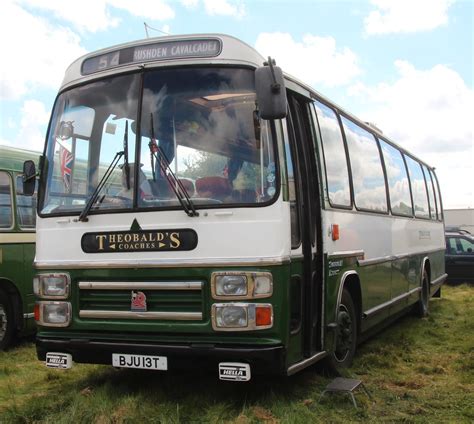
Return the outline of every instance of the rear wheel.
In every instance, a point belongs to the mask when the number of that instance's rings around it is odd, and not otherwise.
[[[340,304],[338,310],[337,319],[336,344],[334,352],[331,352],[327,359],[327,363],[330,368],[335,371],[339,369],[349,367],[352,363],[355,354],[357,343],[357,334],[358,330],[357,325],[357,320],[356,309],[353,300],[349,291],[344,288],[342,295]]]
[[[13,339],[14,331],[14,324],[13,307],[11,302],[9,298],[6,293],[0,290],[0,351],[7,349],[10,345]]]
[[[420,317],[424,317],[428,316],[429,312],[429,304],[430,292],[429,294],[430,287],[429,289],[430,284],[426,270],[423,270],[421,291],[420,294],[420,298],[417,304],[416,309],[417,315]]]

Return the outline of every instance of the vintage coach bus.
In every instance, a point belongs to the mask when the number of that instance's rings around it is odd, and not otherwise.
[[[204,362],[214,367],[221,379],[248,380],[252,373],[269,372],[290,375],[322,359],[335,368],[351,364],[358,341],[374,327],[413,307],[426,316],[430,297],[438,292],[445,278],[443,225],[441,197],[434,169],[384,136],[381,131],[361,121],[304,84],[287,75],[245,43],[224,34],[154,38],[113,47],[81,57],[68,68],[52,113],[40,174],[35,285],[38,357],[52,367],[70,367],[73,362],[110,364],[114,366],[166,370]],[[25,164],[26,181],[36,172],[29,162]]]
[[[33,159],[36,163],[41,154],[20,149],[0,145],[0,351],[8,348],[16,336],[31,333],[35,328],[33,309],[35,302],[32,283],[33,273],[33,262],[35,251],[35,240],[36,196],[28,197],[23,194],[22,170],[24,161]]]

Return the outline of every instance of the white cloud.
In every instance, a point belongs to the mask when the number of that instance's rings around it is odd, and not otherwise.
[[[10,145],[15,147],[38,151],[42,151],[43,149],[45,137],[45,129],[48,122],[50,113],[46,109],[44,104],[37,100],[25,100],[21,109],[21,116],[19,128],[15,139],[10,140],[0,139],[0,144]]]
[[[185,8],[190,9],[194,9],[198,6],[199,2],[199,0],[180,0],[181,3]]]
[[[165,1],[159,0],[147,1],[149,0],[87,0],[75,1],[53,0],[17,0],[21,3],[33,9],[41,9],[52,13],[58,18],[69,22],[82,32],[84,31],[93,32],[101,31],[118,26],[120,19],[112,15],[110,7],[123,10],[134,16],[161,21],[175,18],[175,12]]]
[[[241,18],[245,16],[246,13],[244,4],[240,1],[222,0],[203,0],[205,8],[206,13],[212,16],[216,15],[221,16],[233,16],[237,18]]]
[[[474,205],[474,199],[472,185],[465,182],[471,181],[474,173],[474,122],[472,118],[474,107],[474,91],[467,86],[459,74],[445,65],[437,65],[427,70],[418,70],[408,62],[399,60],[394,63],[398,73],[398,79],[392,83],[381,83],[372,87],[359,84],[352,86],[348,93],[359,98],[361,103],[365,103],[365,112],[358,114],[377,125],[392,139],[436,168],[444,191],[445,205],[450,207]]]
[[[97,32],[108,28],[115,27],[119,24],[120,19],[112,17],[107,7],[107,1],[103,0],[87,0],[75,1],[53,0],[19,0],[19,3],[27,6],[28,8],[45,10],[52,13],[56,17],[72,24],[80,31]]]
[[[66,67],[73,60],[87,51],[81,46],[79,37],[69,29],[52,25],[44,19],[33,15],[12,2],[7,1],[2,4],[2,12],[0,16],[0,36],[2,40],[2,55],[4,59],[3,65],[0,69],[0,99],[16,99],[22,96],[30,89],[38,87],[44,87],[54,89],[58,89]]]
[[[365,28],[365,32],[370,35],[377,34],[400,33],[411,33],[415,32],[428,31],[447,24],[448,20],[448,16],[447,12],[449,8],[454,2],[454,0],[372,0],[371,2],[377,9],[370,12],[368,16],[364,19]]]
[[[255,44],[256,49],[266,57],[271,55],[283,70],[313,85],[320,84],[330,87],[347,84],[356,76],[361,73],[356,55],[347,47],[337,49],[336,40],[332,37],[321,37],[309,34],[304,35],[301,42],[296,41],[289,33],[274,32],[276,33],[260,33]]]
[[[167,25],[163,25],[161,29],[161,32],[168,34],[171,34],[171,29],[170,25],[166,24]]]
[[[134,16],[155,20],[163,21],[172,19],[176,16],[174,10],[168,5],[166,1],[160,0],[103,0],[109,5],[126,11],[130,14]],[[92,2],[96,2],[98,0],[89,0]]]

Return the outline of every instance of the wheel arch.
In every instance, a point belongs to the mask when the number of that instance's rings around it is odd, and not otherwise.
[[[431,281],[431,266],[429,258],[426,255],[422,260],[420,272],[420,285],[424,284],[423,283],[423,273],[426,269],[426,271],[428,275],[428,283],[432,282]]]

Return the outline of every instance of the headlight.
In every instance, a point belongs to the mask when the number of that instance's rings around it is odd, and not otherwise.
[[[38,324],[42,326],[57,327],[66,327],[70,325],[71,317],[71,309],[72,311],[71,303],[67,302],[53,302],[37,302],[35,306],[35,318]]]
[[[217,296],[246,296],[248,291],[247,282],[247,277],[244,275],[217,275],[215,278],[215,290]]]
[[[56,273],[52,274],[38,274],[33,280],[33,286],[35,295],[40,298],[51,299],[65,299],[69,296],[70,286],[70,278],[68,274]]]
[[[221,303],[212,305],[212,326],[215,331],[248,331],[266,329],[273,327],[273,308],[271,304],[241,303]]]
[[[216,325],[219,327],[247,327],[248,325],[247,308],[240,306],[230,305],[228,306],[222,306],[216,308]]]
[[[229,300],[262,298],[271,296],[273,292],[273,285],[272,274],[268,272],[248,272],[229,271],[225,272],[216,272],[211,274],[211,290],[213,298],[218,299]]]

